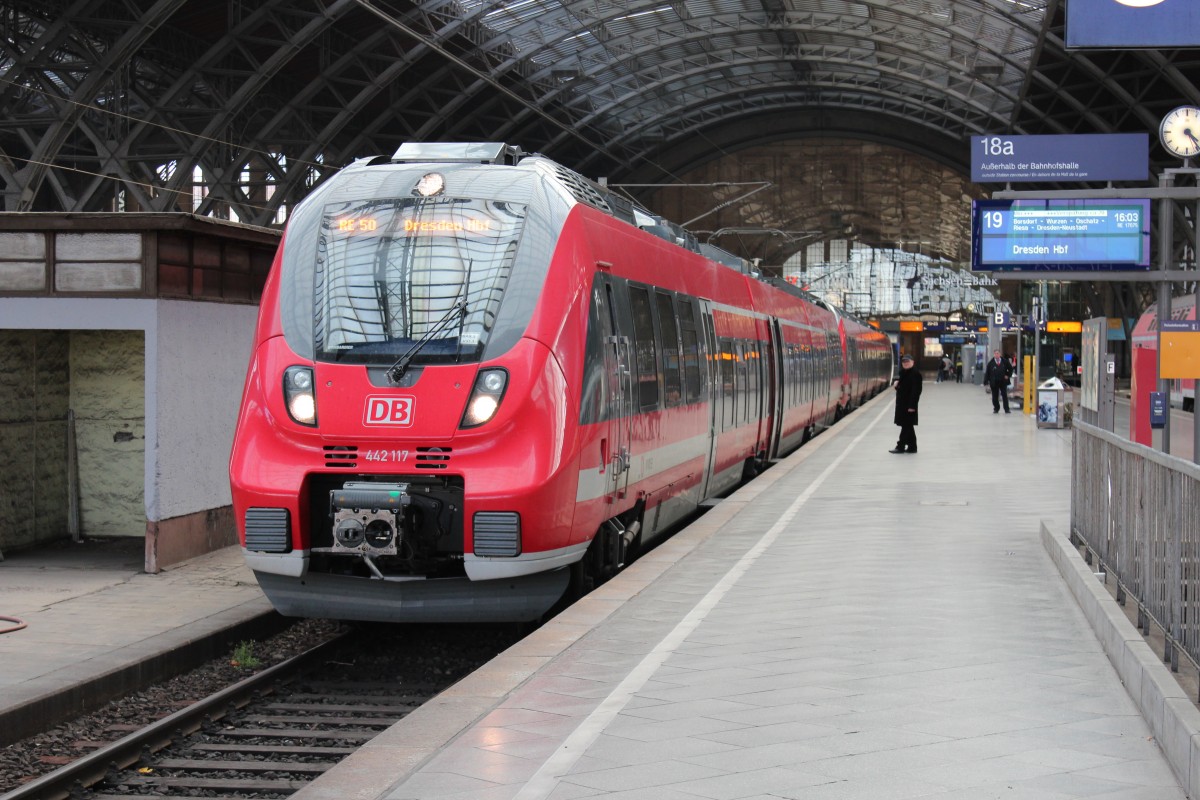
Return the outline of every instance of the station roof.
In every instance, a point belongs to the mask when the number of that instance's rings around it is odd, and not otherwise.
[[[1163,113],[1184,102],[1200,104],[1198,50],[1070,51],[1065,46],[1062,0],[319,0],[303,3],[281,0],[114,2],[110,0],[6,0],[1,7],[7,49],[0,56],[0,173],[8,211],[187,210],[263,225],[280,225],[287,209],[334,170],[359,157],[393,152],[400,141],[504,141],[545,154],[584,174],[627,183],[671,183],[703,164],[776,142],[813,139],[835,144],[870,142],[927,159],[968,180],[969,136],[983,134],[1154,132]],[[936,241],[938,254],[960,258],[964,242],[946,234],[939,211],[907,214],[907,229],[865,225],[883,240]],[[902,183],[930,174],[924,167],[889,171]],[[789,202],[818,204],[823,198],[792,190]],[[858,150],[828,151],[832,170],[838,157],[862,158]],[[856,167],[868,197],[875,173]],[[845,209],[860,216],[878,213],[865,207]]]

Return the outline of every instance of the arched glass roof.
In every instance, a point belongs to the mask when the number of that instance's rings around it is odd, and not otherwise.
[[[928,159],[966,177],[969,136],[985,133],[1153,132],[1163,113],[1184,102],[1200,103],[1198,50],[1069,51],[1065,46],[1062,0],[423,0],[318,0],[306,3],[271,0],[113,2],[109,0],[5,0],[0,8],[5,35],[0,64],[0,178],[6,210],[187,210],[263,225],[281,225],[289,207],[334,170],[358,157],[392,152],[402,140],[504,140],[612,182],[667,184],[708,162],[776,142],[810,139],[879,144]],[[914,239],[947,238],[935,214],[926,214]],[[951,237],[940,246],[953,257],[962,245]]]

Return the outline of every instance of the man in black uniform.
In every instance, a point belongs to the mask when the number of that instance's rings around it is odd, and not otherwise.
[[[922,376],[914,366],[913,358],[906,354],[900,358],[901,370],[892,387],[897,391],[894,421],[901,429],[896,447],[888,452],[895,453],[917,453],[917,445],[915,427],[918,422],[918,403],[922,388]]]
[[[984,377],[984,381],[991,389],[994,413],[999,413],[1001,397],[1003,401],[1004,413],[1010,413],[1007,389],[1013,372],[1013,367],[1009,360],[1002,357],[1000,350],[995,350],[993,359],[988,362]]]

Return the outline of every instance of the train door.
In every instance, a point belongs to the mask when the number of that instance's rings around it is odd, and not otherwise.
[[[840,356],[838,363],[835,367],[839,380],[839,389],[837,402],[839,410],[848,411],[853,404],[853,398],[851,382],[851,365],[844,318],[835,312],[837,325],[836,354]]]
[[[603,283],[603,322],[606,386],[608,414],[608,449],[606,455],[606,494],[612,504],[626,495],[631,456],[630,451],[631,428],[634,412],[630,337],[623,334],[617,310],[622,307],[616,300],[614,286],[610,280]]]
[[[716,341],[711,302],[702,298],[699,302],[703,349],[701,361],[705,369],[703,395],[709,411],[707,452],[701,485],[700,500],[708,498],[716,461],[717,436],[720,426],[722,410],[722,388],[718,370],[720,354]]]
[[[784,350],[780,322],[772,316],[769,320],[769,334],[766,346],[767,374],[768,418],[770,423],[767,456],[768,460],[775,460],[779,454],[785,403],[786,383],[782,360]]]

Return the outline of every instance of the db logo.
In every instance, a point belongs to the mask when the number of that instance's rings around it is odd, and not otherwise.
[[[413,425],[414,398],[407,396],[367,396],[364,420],[364,425],[387,425],[407,427]]]

